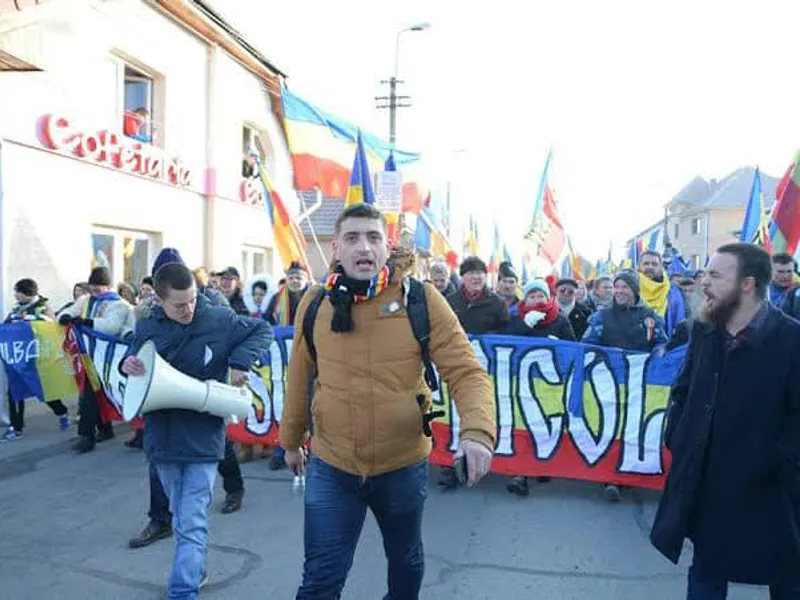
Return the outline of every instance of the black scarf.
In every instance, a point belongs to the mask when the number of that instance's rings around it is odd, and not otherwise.
[[[334,332],[348,332],[354,330],[354,323],[352,317],[352,307],[355,302],[367,300],[383,290],[377,290],[377,283],[381,273],[369,280],[358,280],[346,276],[342,267],[338,265],[325,283],[333,310],[333,315],[330,329]],[[388,280],[391,280],[392,269],[390,267]]]

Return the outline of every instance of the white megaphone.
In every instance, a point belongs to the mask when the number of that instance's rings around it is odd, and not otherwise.
[[[128,375],[123,398],[123,418],[129,422],[141,414],[163,409],[183,409],[209,413],[227,420],[237,421],[246,419],[249,413],[253,398],[252,392],[246,387],[237,387],[212,380],[208,381],[201,381],[179,372],[159,356],[152,341],[147,341],[136,355],[143,364],[145,371],[141,376]]]

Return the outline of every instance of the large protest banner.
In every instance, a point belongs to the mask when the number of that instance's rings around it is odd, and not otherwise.
[[[545,475],[660,489],[669,466],[669,455],[662,445],[663,427],[670,386],[684,360],[685,348],[661,356],[545,339],[492,335],[475,337],[471,344],[493,381],[497,411],[498,439],[492,471],[505,474]],[[277,327],[274,340],[251,375],[250,386],[254,393],[254,404],[246,422],[229,426],[229,438],[246,443],[276,445],[285,392],[285,376],[292,343],[292,328]],[[128,348],[124,342],[79,327],[79,344],[91,359],[108,401],[119,411],[126,379],[119,371],[119,363]],[[433,402],[447,414],[434,423],[434,449],[430,460],[437,464],[449,464],[458,442],[459,420],[454,399],[450,397],[444,381]],[[22,329],[2,331],[7,325],[0,326],[0,357],[16,373],[36,374],[37,351],[12,353],[14,335],[23,335]],[[70,357],[62,354],[48,359],[64,362],[63,371],[68,374]],[[39,379],[46,380],[48,375],[40,372]]]

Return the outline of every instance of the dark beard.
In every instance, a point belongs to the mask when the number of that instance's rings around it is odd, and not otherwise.
[[[716,305],[713,309],[709,309],[706,303],[703,305],[700,317],[703,322],[713,325],[716,329],[723,330],[726,328],[728,323],[735,312],[739,307],[741,303],[741,295],[735,290],[728,296],[721,299],[717,299]]]

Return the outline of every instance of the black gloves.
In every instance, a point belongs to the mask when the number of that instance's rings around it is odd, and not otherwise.
[[[58,322],[59,324],[65,326],[71,323],[73,319],[70,314],[63,314],[59,317]]]
[[[92,319],[87,319],[80,317],[73,317],[67,314],[65,314],[60,316],[58,320],[59,324],[65,326],[71,324],[76,326],[81,325],[86,326],[92,328],[94,323]]]

